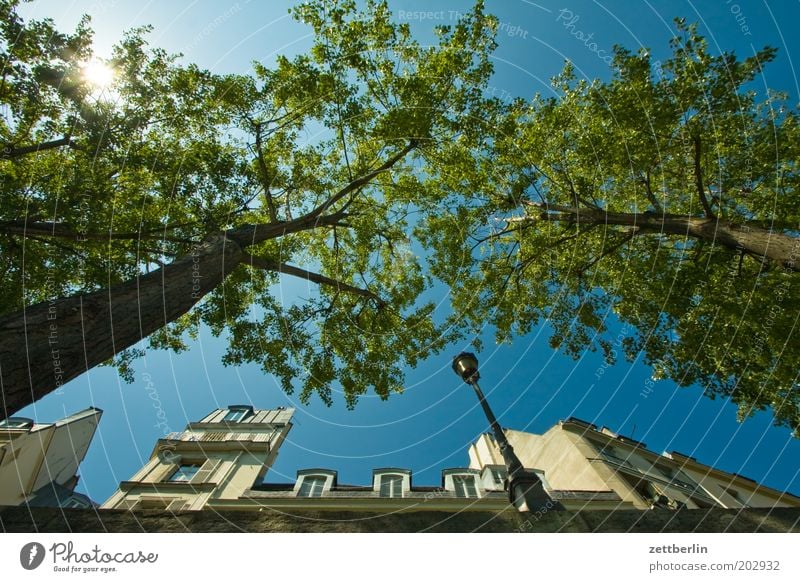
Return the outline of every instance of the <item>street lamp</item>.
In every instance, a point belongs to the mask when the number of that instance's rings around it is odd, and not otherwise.
[[[478,368],[478,361],[474,354],[466,352],[462,352],[453,358],[452,366],[457,375],[473,387],[493,432],[506,466],[508,475],[505,486],[509,493],[510,502],[521,511],[537,511],[562,508],[558,502],[551,499],[544,489],[541,481],[535,472],[524,469],[492,411],[478,384],[479,375]]]

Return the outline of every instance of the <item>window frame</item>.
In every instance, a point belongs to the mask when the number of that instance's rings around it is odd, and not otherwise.
[[[182,460],[176,467],[174,470],[170,471],[164,480],[164,482],[175,483],[190,483],[194,479],[201,469],[203,463]],[[186,478],[176,479],[175,476],[182,472],[184,467],[194,467],[194,471]]]
[[[373,470],[373,477],[372,488],[375,495],[384,499],[406,497],[411,489],[411,471],[407,469],[391,467],[387,467]],[[384,476],[391,476],[400,477],[399,484],[400,490],[399,495],[390,497],[382,495],[382,485]]]
[[[293,491],[297,497],[310,498],[316,498],[325,496],[335,485],[336,482],[337,472],[333,470],[323,469],[304,469],[298,471]],[[302,491],[308,478],[313,480],[322,479],[322,485],[318,495],[314,494],[316,489],[312,489],[310,495],[303,495]]]
[[[327,482],[327,476],[321,475],[307,475],[302,478],[297,494],[298,497],[305,497],[309,498],[314,497],[322,497],[325,490],[325,486]]]
[[[229,406],[225,414],[222,419],[223,422],[234,423],[238,423],[249,417],[253,412],[252,407],[246,406]],[[232,414],[235,418],[229,418]]]
[[[19,417],[11,416],[0,421],[0,429],[10,429],[12,430],[29,429],[33,428],[34,424],[34,420],[26,417]]]
[[[479,490],[475,474],[452,474],[453,488],[456,497],[468,499],[476,499],[480,497]],[[471,492],[470,489],[470,482],[471,484]]]
[[[748,502],[752,500],[754,494],[752,493],[745,499],[745,493],[734,487],[730,485],[727,486],[720,484],[720,486],[724,492],[743,508],[752,508],[753,506]]]
[[[382,473],[379,478],[379,496],[383,498],[403,498],[403,475],[392,473]]]
[[[614,465],[623,467],[641,472],[641,468],[630,460],[636,457],[634,450],[628,451],[618,446],[617,443],[594,443],[601,460]],[[628,452],[627,456],[620,456]]]

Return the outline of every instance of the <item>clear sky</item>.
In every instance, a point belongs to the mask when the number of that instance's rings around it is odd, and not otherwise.
[[[252,403],[255,407],[296,406],[295,425],[268,480],[291,481],[300,468],[321,467],[339,470],[339,483],[368,484],[373,467],[396,466],[413,469],[415,485],[438,485],[442,468],[467,465],[466,446],[488,427],[473,393],[451,372],[451,357],[465,347],[460,344],[408,371],[406,392],[383,401],[371,395],[362,399],[355,411],[346,411],[341,398],[329,409],[317,401],[305,406],[281,392],[274,378],[262,374],[257,366],[225,367],[219,362],[225,343],[205,330],[187,353],[151,352],[135,365],[135,383],[126,385],[112,369],[94,369],[19,414],[48,422],[93,404],[105,411],[97,436],[82,467],[80,489],[101,503],[146,461],[158,437],[227,404]],[[771,426],[770,414],[760,413],[742,425],[735,422],[736,407],[720,399],[709,401],[697,387],[679,389],[670,381],[658,381],[652,394],[642,392],[651,370],[639,362],[604,368],[600,355],[586,352],[578,362],[549,348],[547,328],[538,328],[510,345],[495,346],[490,329],[483,334],[484,349],[480,356],[484,390],[503,426],[534,432],[544,431],[561,419],[576,416],[641,440],[657,451],[678,450],[710,465],[741,474],[777,488],[800,494],[800,441],[792,439],[788,431]],[[633,50],[646,45],[656,59],[666,57],[674,16],[696,21],[715,50],[735,50],[742,58],[769,44],[780,52],[758,83],[788,92],[796,103],[799,91],[793,58],[800,60],[800,41],[794,27],[800,19],[800,3],[747,0],[594,2],[589,0],[488,0],[486,8],[501,20],[491,92],[500,97],[548,92],[548,81],[570,59],[580,76],[608,78],[610,71],[604,58],[616,43]],[[309,30],[291,20],[286,11],[290,3],[239,0],[235,2],[172,0],[168,2],[117,0],[38,0],[22,8],[24,17],[52,17],[62,29],[73,27],[82,13],[92,14],[98,56],[106,55],[125,29],[152,23],[151,45],[185,54],[185,59],[215,72],[247,73],[253,60],[269,64],[279,54],[294,55],[310,47]],[[396,19],[409,21],[421,40],[429,39],[432,28],[469,9],[469,3],[446,0],[389,1]],[[305,283],[286,279],[275,291],[288,301],[306,292]],[[441,296],[440,314],[447,311],[447,297]],[[614,336],[621,326],[609,323]]]

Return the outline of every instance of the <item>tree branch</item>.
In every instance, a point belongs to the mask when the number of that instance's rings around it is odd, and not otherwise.
[[[645,188],[646,195],[648,200],[653,207],[654,211],[660,214],[663,213],[663,209],[654,194],[652,190],[649,169],[643,179],[642,178]]]
[[[575,271],[575,272],[578,277],[582,277],[585,272],[605,257],[615,252],[625,244],[631,240],[636,236],[638,229],[634,228],[615,244],[605,248],[602,253]]]
[[[42,222],[29,222],[17,220],[0,222],[0,233],[31,237],[35,235],[41,237],[72,239],[77,241],[94,240],[106,241],[111,240],[156,240],[186,244],[195,244],[196,241],[169,237],[161,235],[154,235],[154,233],[173,229],[183,225],[168,226],[148,231],[121,233],[113,233],[79,232],[74,230],[72,225],[64,223]]]
[[[320,215],[334,204],[349,194],[365,186],[372,180],[380,174],[389,170],[417,146],[417,140],[411,140],[406,146],[376,169],[352,181],[347,185],[311,211],[305,216],[310,217],[315,217]]]
[[[270,182],[268,169],[264,158],[262,146],[262,138],[261,133],[262,129],[261,124],[254,123],[256,144],[256,153],[260,171],[262,176],[262,185],[264,189],[270,220],[274,223],[278,222],[276,207],[270,189]]]
[[[14,147],[9,144],[0,152],[0,157],[7,159],[11,159],[21,157],[28,154],[63,147],[68,147],[77,150],[82,149],[73,141],[70,136],[65,136],[59,139],[32,145],[19,147],[19,148]]]
[[[701,142],[700,137],[696,136],[693,138],[694,150],[694,169],[696,186],[701,204],[702,204],[706,217],[711,218],[716,218],[712,210],[704,190],[704,186],[702,178],[701,161]]]
[[[322,285],[326,285],[334,287],[338,290],[350,293],[374,300],[381,308],[386,304],[384,300],[374,293],[366,289],[353,286],[348,284],[325,276],[283,263],[279,263],[275,261],[244,253],[242,262],[256,268],[272,271],[294,276]]]

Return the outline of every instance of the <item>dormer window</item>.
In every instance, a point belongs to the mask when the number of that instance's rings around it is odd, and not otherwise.
[[[443,486],[446,491],[452,491],[455,497],[464,498],[477,498],[481,497],[481,483],[478,481],[481,475],[477,469],[459,468],[455,469],[447,469],[442,472],[443,480]]]
[[[377,469],[373,471],[373,490],[378,492],[380,497],[395,498],[404,497],[406,492],[410,491],[410,483],[411,471],[404,469]]]
[[[479,483],[481,488],[485,490],[503,490],[505,485],[505,481],[507,474],[507,470],[505,466],[499,465],[484,465],[480,473]]]
[[[381,476],[380,485],[380,497],[402,497],[403,476],[399,475],[386,474]]]
[[[617,465],[635,469],[636,468],[631,461],[635,454],[607,444],[605,446],[597,445],[601,456],[608,462]]]
[[[742,492],[738,491],[732,487],[728,487],[720,486],[723,490],[726,493],[734,499],[738,503],[744,508],[749,508],[752,506],[747,503],[751,501],[752,495],[745,497]]]
[[[200,469],[200,464],[194,463],[190,464],[181,464],[172,474],[167,480],[171,482],[190,482]]]
[[[456,497],[473,498],[478,498],[477,488],[474,475],[453,475],[453,481]]]
[[[297,472],[297,479],[294,490],[298,497],[321,497],[334,487],[337,475],[336,471],[324,469],[306,469]]]
[[[674,485],[684,489],[695,489],[699,486],[694,481],[679,469],[670,466],[660,465],[655,465],[656,468]]]
[[[249,416],[253,414],[253,408],[250,406],[230,406],[228,410],[223,419],[223,421],[228,422],[240,422]]]
[[[10,428],[17,429],[32,428],[34,424],[33,420],[28,418],[20,417],[9,417],[0,421],[0,428]]]
[[[303,497],[318,497],[322,496],[322,492],[325,484],[326,478],[322,476],[306,476],[303,480],[300,488],[298,492],[298,496]]]

